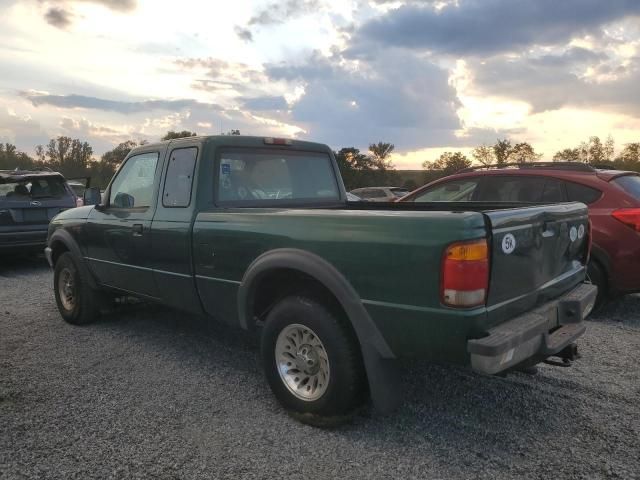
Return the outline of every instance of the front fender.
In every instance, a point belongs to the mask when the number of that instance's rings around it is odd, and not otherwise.
[[[62,228],[58,228],[48,237],[47,248],[52,253],[47,252],[47,258],[51,257],[50,265],[55,268],[55,252],[61,248],[66,251],[69,251],[74,257],[78,266],[84,270],[86,274],[84,277],[88,279],[90,286],[94,289],[98,287],[94,277],[91,272],[85,260],[81,250],[77,242],[71,234],[66,230]]]

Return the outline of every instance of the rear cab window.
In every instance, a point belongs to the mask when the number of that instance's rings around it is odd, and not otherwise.
[[[219,155],[217,178],[217,203],[224,204],[248,205],[253,204],[285,204],[294,202],[311,204],[320,202],[325,203],[338,202],[340,196],[335,172],[329,154],[320,152],[305,152],[267,149],[224,148]]]
[[[614,179],[611,181],[621,188],[635,199],[640,200],[640,176],[636,175],[625,175]]]

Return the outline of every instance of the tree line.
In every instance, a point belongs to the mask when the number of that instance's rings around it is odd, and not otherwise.
[[[462,169],[471,167],[475,161],[479,166],[489,167],[510,164],[520,164],[540,161],[542,157],[529,143],[523,142],[514,144],[508,139],[498,139],[494,145],[482,145],[474,148],[471,153],[472,160],[460,152],[445,152],[437,160],[423,162],[423,168],[428,171],[439,172],[443,176],[452,174]],[[615,144],[613,139],[610,135],[603,143],[598,136],[593,136],[573,148],[566,148],[555,153],[551,160],[555,162],[581,162],[600,168],[610,168],[624,170],[640,171],[640,142],[627,143],[616,157],[615,152]]]
[[[391,160],[395,145],[385,142],[371,143],[366,154],[354,147],[346,147],[334,152],[347,190],[371,186],[402,186],[411,190],[425,183],[472,166],[474,162],[483,167],[501,166],[512,163],[518,164],[539,161],[543,156],[536,152],[533,146],[526,142],[515,143],[508,139],[499,139],[492,145],[481,145],[473,149],[469,158],[460,151],[446,152],[433,161],[426,161],[422,164],[423,174],[419,177],[409,177],[396,169]],[[100,159],[94,158],[92,147],[85,141],[64,136],[58,136],[44,145],[36,146],[34,158],[18,150],[11,143],[0,144],[0,169],[48,169],[62,173],[66,178],[91,177],[92,185],[105,188],[118,167],[133,148],[147,142],[128,140],[101,155]],[[614,140],[610,135],[604,142],[596,135],[574,147],[558,151],[553,157],[553,161],[581,162],[602,168],[640,171],[640,142],[627,143],[616,157]],[[160,140],[166,140],[197,135],[194,131],[169,131]],[[230,130],[227,135],[240,135],[239,130]]]
[[[36,145],[34,158],[24,152],[18,151],[15,145],[8,143],[0,144],[0,170],[49,170],[62,173],[67,179],[85,177],[91,177],[91,185],[102,188],[106,187],[118,167],[132,149],[147,142],[143,140],[138,142],[130,140],[121,143],[111,150],[106,152],[98,159],[94,158],[93,149],[88,142],[66,136],[59,136],[52,139],[45,145]],[[164,140],[192,136],[197,133],[184,130],[180,132],[170,131],[160,139]]]

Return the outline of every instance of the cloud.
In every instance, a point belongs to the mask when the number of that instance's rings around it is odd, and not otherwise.
[[[237,36],[242,39],[249,42],[253,40],[253,33],[249,27],[271,26],[284,23],[293,19],[315,13],[322,8],[323,2],[319,0],[281,0],[270,3],[266,5],[251,17],[245,27],[235,26],[234,30]]]
[[[270,3],[257,13],[251,17],[248,23],[250,25],[270,25],[283,23],[293,18],[311,14],[317,12],[323,4],[318,0],[284,0]]]
[[[531,104],[532,113],[560,109],[564,107],[588,107],[628,114],[638,118],[640,113],[640,57],[631,58],[629,62],[620,63],[604,54],[574,48],[560,55],[546,55],[538,57],[528,57],[510,58],[498,57],[483,61],[472,61],[467,64],[473,76],[473,87],[479,95],[490,95],[521,100]]]
[[[73,14],[61,8],[56,7],[52,7],[47,10],[44,16],[46,22],[53,26],[57,28],[64,29],[68,27],[72,22]]]
[[[575,36],[598,32],[600,26],[628,17],[640,15],[640,3],[636,0],[535,0],[460,0],[438,9],[427,3],[411,3],[390,11],[367,22],[356,32],[351,49],[356,54],[362,50],[369,51],[373,45],[380,44],[454,55],[483,55],[518,50],[531,45],[552,45],[565,43]]]
[[[112,10],[123,12],[130,12],[136,9],[137,5],[137,0],[39,0],[40,3],[71,5],[78,3],[90,3],[102,5]]]
[[[33,119],[29,115],[20,116],[11,111],[0,109],[0,142],[6,142],[14,144],[22,151],[30,151],[36,144],[44,144],[50,138],[39,122]]]
[[[43,105],[49,105],[61,108],[71,109],[76,108],[91,109],[116,112],[123,114],[129,114],[159,110],[173,111],[196,107],[217,110],[222,109],[218,105],[212,104],[207,104],[190,99],[166,100],[151,100],[135,102],[129,102],[103,99],[89,96],[70,94],[72,95],[55,95],[29,91],[19,93],[36,107]]]
[[[281,110],[284,110],[288,108],[288,105],[284,97],[280,96],[264,96],[260,97],[243,99],[242,103],[244,108],[249,110],[256,111]]]
[[[234,31],[238,37],[245,41],[250,42],[253,40],[253,35],[251,31],[247,28],[241,27],[236,25],[234,28]]]
[[[363,147],[374,141],[389,141],[406,149],[428,146],[456,141],[455,131],[462,128],[455,111],[459,106],[455,90],[448,84],[448,73],[428,60],[410,52],[386,49],[356,66],[350,65],[338,57],[328,58],[316,53],[299,65],[267,65],[266,72],[274,80],[298,81],[304,85],[304,95],[290,107],[292,121],[303,126],[311,138],[330,144],[334,147],[351,146]]]
[[[65,29],[71,25],[75,16],[73,12],[73,5],[77,3],[90,3],[102,5],[112,10],[122,13],[128,13],[134,11],[137,6],[137,0],[47,0],[39,0],[40,4],[44,3],[47,7],[44,17],[45,21],[56,28]]]

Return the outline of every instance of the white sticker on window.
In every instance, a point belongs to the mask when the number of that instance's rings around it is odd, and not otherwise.
[[[585,232],[585,228],[584,225],[581,224],[578,229],[578,238],[581,239],[583,238]]]
[[[516,240],[513,234],[509,233],[503,237],[502,242],[502,249],[505,254],[509,254],[513,252],[515,250],[516,246]]]
[[[577,230],[575,226],[572,226],[569,233],[570,239],[573,242],[577,240],[578,234]]]

